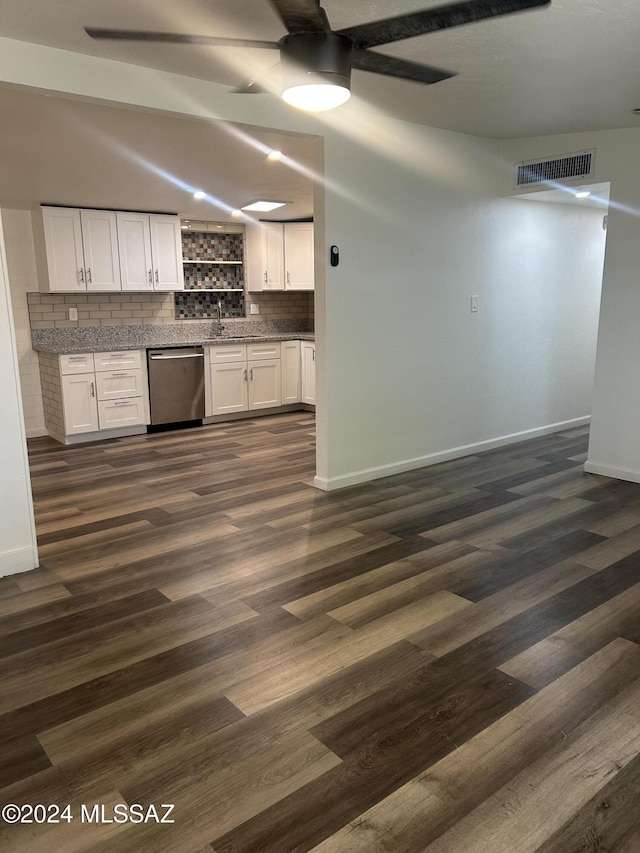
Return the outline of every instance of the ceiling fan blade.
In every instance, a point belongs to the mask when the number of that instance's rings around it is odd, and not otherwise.
[[[112,29],[89,27],[85,27],[85,31],[91,38],[99,39],[159,43],[167,43],[232,47],[275,49],[279,48],[278,42],[238,39],[199,35],[132,30]]]
[[[351,39],[356,49],[364,49],[413,37],[440,30],[550,4],[551,0],[466,0],[462,2],[445,5],[346,28],[336,32]]]
[[[269,0],[283,22],[289,33],[330,32],[330,26],[325,11],[320,5],[319,0]]]
[[[425,84],[432,84],[456,76],[456,72],[449,72],[445,70],[377,53],[367,50],[362,50],[353,52],[352,67],[361,70],[411,80]]]

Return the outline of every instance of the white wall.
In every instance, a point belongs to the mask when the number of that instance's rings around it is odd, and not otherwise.
[[[38,291],[38,283],[30,211],[4,209],[2,217],[8,273],[10,285],[20,379],[21,393],[27,437],[43,436],[47,434],[45,425],[40,382],[38,355],[31,347],[31,336],[26,293]]]
[[[515,161],[555,155],[595,147],[596,152],[594,181],[611,181],[607,244],[606,248],[593,399],[592,425],[586,470],[640,483],[640,288],[639,284],[640,254],[640,173],[637,168],[637,153],[640,148],[640,128],[635,128],[512,141],[504,144],[505,154]]]
[[[563,425],[582,423],[589,417],[605,236],[600,215],[566,207],[496,197],[500,166],[495,143],[414,126],[410,130],[413,156],[402,166],[390,168],[386,158],[327,145],[328,171],[341,188],[359,200],[350,206],[327,193],[327,240],[341,245],[341,267],[327,270],[327,396],[329,431],[328,485],[337,485],[440,460]],[[470,295],[479,295],[479,313],[470,314]]]
[[[2,230],[2,219],[0,215],[0,387],[2,391],[2,404],[0,408],[0,507],[0,576],[11,574],[35,568],[38,563],[31,494],[17,365],[17,351],[12,319],[11,303]]]
[[[324,206],[317,204],[316,328],[318,339],[318,484],[326,488],[362,480],[579,421],[589,414],[588,395],[593,361],[588,342],[596,335],[592,294],[587,312],[575,311],[576,300],[583,300],[589,263],[580,261],[584,237],[568,213],[544,214],[543,205],[500,198],[502,171],[500,143],[368,115],[356,102],[344,110],[316,118],[292,111],[271,97],[234,98],[222,87],[142,68],[0,39],[0,80],[59,89],[78,94],[315,134],[324,137],[324,147],[318,144],[316,168],[324,169]],[[553,272],[564,244],[575,246],[576,263]],[[341,249],[341,266],[324,268],[328,245],[336,243]],[[468,308],[471,294],[480,296],[480,313],[472,316]]]

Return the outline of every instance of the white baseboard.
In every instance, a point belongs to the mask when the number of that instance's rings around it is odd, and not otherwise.
[[[587,460],[584,464],[584,472],[601,475],[613,478],[636,483],[640,483],[640,471],[631,469],[624,469],[601,464]]]
[[[0,554],[0,577],[6,576],[28,571],[38,567],[38,561],[37,550],[35,546],[31,547],[27,547],[5,552]]]
[[[577,418],[474,443],[449,449],[435,453],[357,471],[331,478],[314,477],[314,486],[325,491],[335,490],[423,467],[429,466],[465,456],[528,440],[541,436],[590,424],[590,415]]]

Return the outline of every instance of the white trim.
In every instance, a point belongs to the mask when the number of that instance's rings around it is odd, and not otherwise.
[[[313,483],[317,488],[327,491],[338,489],[407,471],[436,464],[476,453],[490,450],[513,443],[524,441],[548,434],[589,424],[590,416],[586,415],[578,418],[506,435],[410,459],[366,469],[327,479],[316,476]]]
[[[26,547],[2,553],[0,553],[0,577],[16,574],[32,570],[38,566],[38,557],[36,545],[30,547]]]
[[[640,471],[636,470],[619,468],[594,462],[588,460],[584,464],[584,472],[601,475],[617,479],[636,483],[640,483]]]

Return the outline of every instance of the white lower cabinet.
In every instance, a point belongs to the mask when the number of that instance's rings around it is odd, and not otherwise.
[[[211,414],[217,415],[244,411],[248,410],[247,365],[245,360],[241,362],[217,363],[211,365]]]
[[[308,404],[315,405],[316,399],[316,382],[315,359],[315,342],[301,341],[301,386],[302,402]]]
[[[207,408],[208,414],[217,415],[276,407],[281,405],[281,381],[280,342],[270,343],[231,345],[209,346],[210,377],[210,399]]]
[[[301,401],[301,377],[300,354],[300,340],[281,342],[281,401],[283,405],[297,403]]]
[[[62,376],[61,381],[64,422],[64,431],[66,435],[75,435],[83,433],[97,431],[99,427],[97,401],[95,387],[95,375],[93,372],[84,374],[78,373]]]
[[[141,351],[122,351],[118,352],[60,356],[61,387],[64,434],[68,436],[149,424],[146,372]]]

